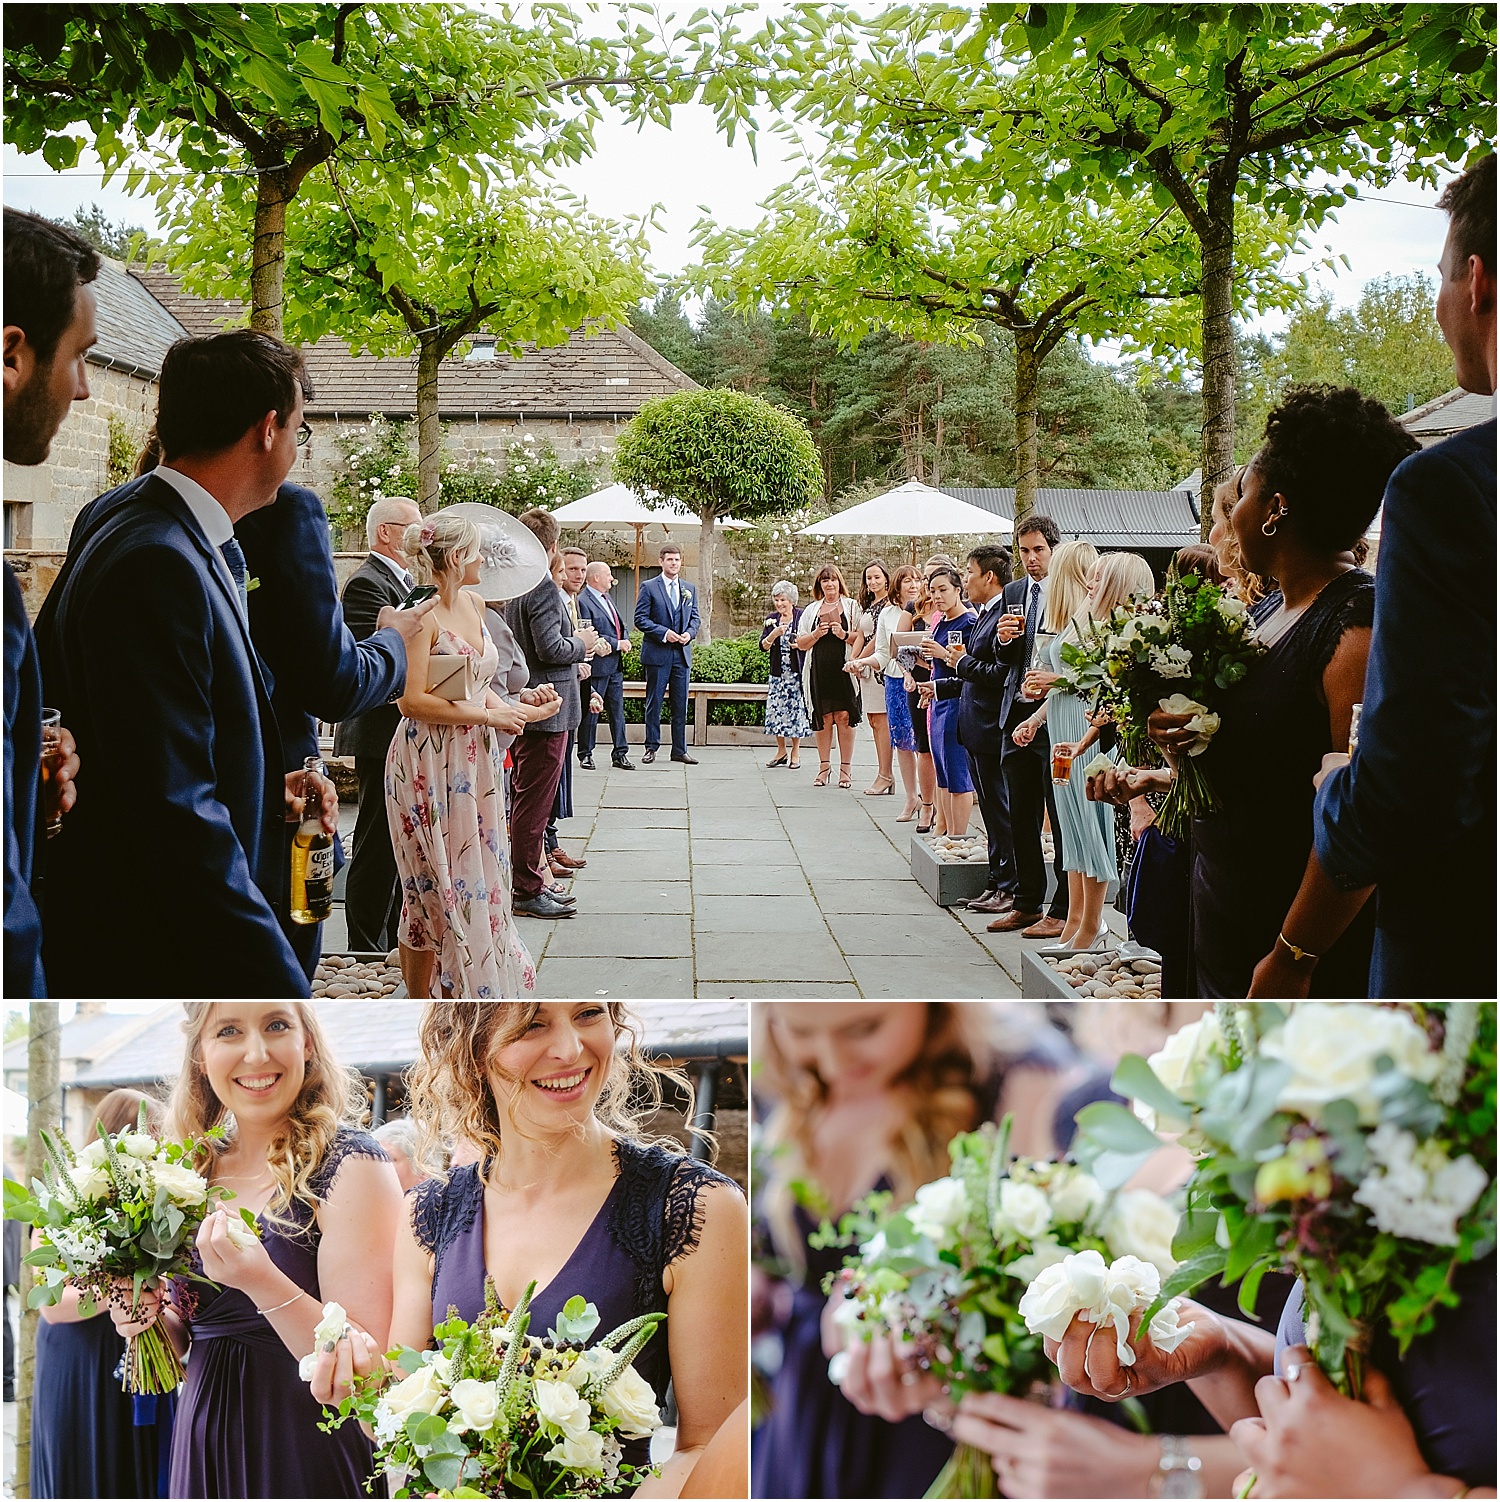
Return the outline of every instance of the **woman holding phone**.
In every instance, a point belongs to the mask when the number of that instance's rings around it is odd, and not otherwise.
[[[477,523],[446,511],[406,528],[402,547],[420,584],[436,585],[439,604],[426,615],[425,652],[416,643],[409,653],[406,687],[398,703],[403,715],[386,760],[386,804],[402,897],[399,939],[402,975],[413,998],[515,997],[535,987],[534,964],[513,922],[509,842],[495,732],[518,734],[528,721],[524,706],[506,702],[491,686],[499,655],[485,624],[483,598],[466,587],[479,584],[483,544]],[[520,561],[522,544],[506,528],[492,541],[490,551]]]

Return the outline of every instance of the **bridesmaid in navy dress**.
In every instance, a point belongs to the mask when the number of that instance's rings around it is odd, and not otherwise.
[[[328,1435],[318,1429],[323,1414],[297,1373],[299,1359],[313,1350],[313,1332],[325,1301],[342,1303],[358,1330],[383,1343],[389,1326],[391,1301],[390,1253],[402,1199],[395,1171],[375,1141],[354,1126],[366,1107],[360,1076],[335,1064],[309,1003],[286,1003],[187,1003],[185,1060],[171,1097],[168,1136],[193,1137],[232,1117],[233,1132],[198,1168],[257,1214],[262,1238],[242,1247],[229,1237],[229,1213],[219,1209],[204,1222],[195,1249],[204,1275],[220,1288],[180,1282],[168,1302],[152,1298],[148,1318],[163,1317],[180,1354],[192,1350],[172,1441],[172,1497],[286,1498],[361,1497],[373,1469],[369,1440],[352,1425]],[[125,1334],[144,1328],[114,1313]]]
[[[637,1053],[630,1014],[620,1003],[428,1003],[421,1024],[421,1055],[410,1079],[411,1112],[426,1147],[457,1141],[477,1148],[479,1159],[418,1185],[397,1236],[391,1344],[424,1349],[451,1306],[467,1321],[481,1313],[486,1274],[509,1309],[535,1280],[530,1329],[539,1334],[554,1325],[565,1301],[579,1294],[597,1306],[601,1333],[645,1312],[666,1311],[667,1322],[634,1362],[661,1404],[672,1381],[678,1410],[675,1452],[658,1477],[644,1481],[635,1496],[677,1497],[703,1450],[747,1396],[747,1208],[736,1184],[677,1148],[641,1139],[639,1100],[660,1098],[659,1074]],[[312,1384],[317,1396],[337,1402],[333,1358],[325,1358]],[[648,1465],[649,1441],[625,1444],[624,1462]],[[355,1372],[370,1366],[357,1346],[350,1352]]]

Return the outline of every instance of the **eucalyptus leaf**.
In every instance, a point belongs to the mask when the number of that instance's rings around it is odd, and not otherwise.
[[[1139,1100],[1159,1114],[1184,1123],[1191,1119],[1191,1108],[1172,1092],[1158,1077],[1145,1057],[1135,1054],[1126,1054],[1120,1060],[1110,1081],[1111,1088],[1119,1094]]]

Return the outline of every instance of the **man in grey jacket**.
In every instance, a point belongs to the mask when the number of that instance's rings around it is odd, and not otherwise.
[[[575,635],[557,585],[549,574],[527,594],[506,604],[505,617],[530,667],[529,687],[550,683],[562,699],[558,711],[549,719],[529,724],[513,743],[511,831],[513,910],[518,914],[549,918],[574,917],[573,899],[556,897],[549,889],[550,873],[544,855],[544,836],[573,733],[581,719],[578,665],[588,656],[589,642],[585,635]],[[558,526],[549,511],[533,508],[519,517],[545,547],[550,563],[556,556]]]

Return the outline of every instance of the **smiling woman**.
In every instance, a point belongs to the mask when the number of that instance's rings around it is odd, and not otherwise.
[[[565,1305],[576,1297],[595,1305],[602,1330],[654,1313],[666,1313],[665,1335],[650,1340],[634,1363],[660,1406],[673,1384],[678,1414],[673,1453],[634,1495],[677,1496],[710,1443],[715,1475],[736,1451],[743,1472],[748,1435],[724,1427],[748,1397],[748,1211],[738,1186],[670,1140],[653,1140],[644,1123],[663,1099],[663,1085],[686,1089],[685,1078],[647,1062],[640,1050],[640,1024],[621,1003],[427,1003],[420,1027],[421,1053],[409,1079],[411,1115],[419,1131],[419,1151],[431,1159],[450,1146],[463,1165],[418,1185],[397,1234],[391,1344],[425,1350],[451,1309],[471,1324],[482,1314],[487,1279],[507,1309],[514,1309],[531,1283],[530,1330],[558,1326]],[[378,1368],[357,1348],[322,1360],[312,1380],[315,1395],[336,1402],[348,1388],[337,1379]],[[649,1466],[649,1440],[637,1437],[620,1445],[615,1463]]]
[[[153,1297],[144,1324],[117,1323],[129,1335],[161,1318],[180,1353],[192,1352],[172,1442],[171,1495],[186,1497],[360,1497],[371,1468],[369,1443],[353,1428],[330,1436],[319,1431],[320,1410],[298,1378],[298,1358],[310,1351],[322,1302],[333,1299],[348,1309],[356,1340],[384,1346],[391,1309],[390,1251],[401,1197],[395,1173],[379,1146],[360,1129],[366,1099],[360,1077],[339,1067],[308,1003],[186,1003],[184,1060],[170,1099],[167,1136],[180,1140],[221,1126],[225,1137],[195,1165],[257,1217],[259,1238],[246,1236],[222,1209],[203,1223],[195,1254],[208,1285],[178,1283],[167,1302]]]

